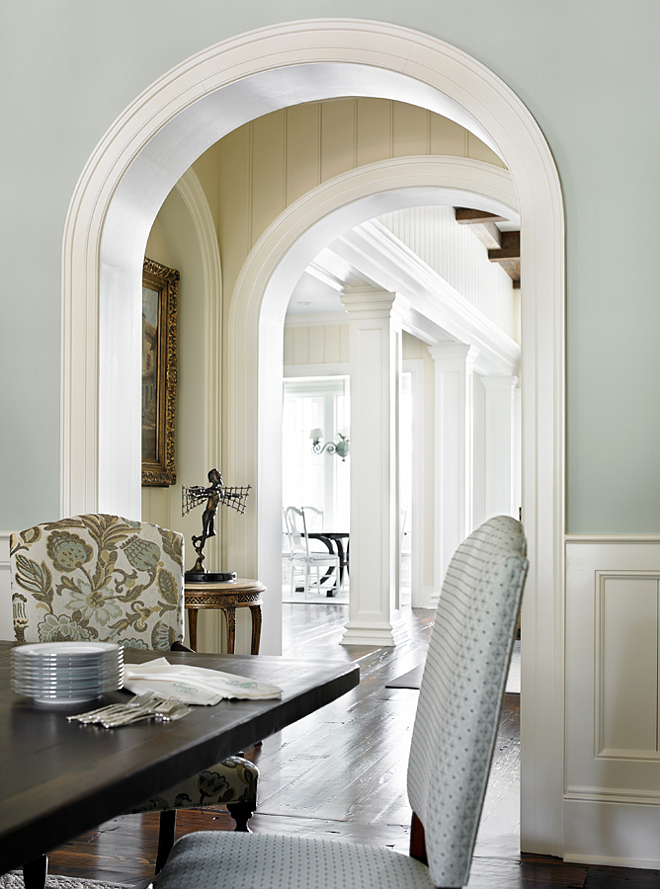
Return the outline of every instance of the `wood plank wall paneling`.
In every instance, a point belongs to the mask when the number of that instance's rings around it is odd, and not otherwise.
[[[513,294],[511,278],[499,266],[488,261],[484,247],[466,226],[456,225],[452,206],[428,206],[400,210],[377,217],[382,224],[485,315],[514,339],[518,336],[517,309],[519,298]]]
[[[213,190],[207,195],[214,217],[218,222],[218,235],[222,257],[224,294],[230,295],[245,259],[257,239],[282,210],[322,182],[358,166],[393,157],[435,154],[477,158],[502,168],[502,162],[493,151],[458,125],[423,109],[388,100],[365,98],[347,98],[292,107],[266,115],[228,134],[196,162],[194,168],[200,167],[200,179]],[[217,182],[207,167],[214,159],[218,166]]]
[[[347,363],[349,359],[349,324],[329,324],[325,326],[286,326],[284,333],[284,365],[314,365]]]

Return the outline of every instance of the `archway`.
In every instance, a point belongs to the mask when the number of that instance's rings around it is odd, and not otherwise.
[[[290,206],[275,220],[250,252],[235,286],[227,324],[226,369],[229,390],[233,395],[226,416],[225,465],[231,477],[251,478],[256,471],[258,490],[257,510],[249,522],[233,523],[225,535],[233,559],[245,559],[244,570],[256,571],[273,593],[266,612],[271,645],[281,637],[281,617],[278,591],[281,577],[281,542],[278,523],[282,504],[281,479],[281,435],[282,329],[289,296],[304,269],[322,249],[342,233],[375,216],[404,207],[439,204],[473,207],[518,219],[517,195],[510,173],[493,165],[462,158],[424,156],[388,160],[359,167],[325,182]],[[256,561],[246,562],[254,552],[254,540],[258,541]],[[247,435],[246,429],[257,430]]]
[[[524,612],[526,651],[523,679],[529,702],[523,715],[523,848],[561,855],[562,764],[563,760],[562,616],[564,459],[564,253],[562,196],[556,167],[539,127],[517,96],[488,69],[456,48],[420,33],[383,22],[325,20],[288,23],[243,35],[197,54],[161,78],[121,115],[90,158],[74,194],[66,223],[63,264],[62,456],[61,501],[63,513],[102,509],[139,514],[139,280],[146,237],[161,201],[195,158],[223,135],[249,119],[287,105],[340,96],[372,96],[396,99],[433,110],[464,125],[500,153],[513,177],[521,211],[525,304],[523,313],[524,445],[523,504],[531,561]],[[263,456],[256,417],[245,416],[242,426],[233,430],[226,458],[235,461],[236,441],[246,442],[255,468]],[[228,391],[229,411],[247,395],[238,385]]]

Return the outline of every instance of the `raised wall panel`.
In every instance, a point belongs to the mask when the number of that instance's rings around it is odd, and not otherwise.
[[[628,751],[644,751],[655,754],[658,748],[658,577],[643,574],[639,576],[596,572],[596,636],[595,659],[596,693],[596,753],[600,756]]]
[[[660,865],[660,847],[657,840],[660,823],[660,786],[658,649],[660,588],[660,536],[569,538],[566,545],[565,628],[565,696],[564,855],[569,860]]]
[[[310,327],[308,330],[308,354],[306,363],[318,363],[327,361],[326,354],[326,350],[325,331],[323,327]]]
[[[289,205],[320,183],[320,105],[316,104],[293,106],[285,110],[286,126],[286,200]]]
[[[323,359],[325,363],[338,363],[342,361],[341,348],[341,328],[338,324],[320,328],[324,334],[324,355]],[[314,358],[312,355],[310,364],[314,362]],[[348,333],[348,327],[346,324],[346,330]]]
[[[340,327],[340,348],[341,346],[340,359],[341,362],[348,362],[350,359],[350,331],[348,325],[344,325]]]
[[[425,109],[402,103],[393,103],[393,156],[398,157],[413,155],[424,155],[430,153],[430,113]]]
[[[305,327],[293,328],[292,353],[292,364],[309,364],[309,328]]]
[[[285,144],[285,115],[281,112],[276,112],[254,120],[251,125],[252,129],[252,181],[251,185],[252,217],[251,239],[253,244],[277,215],[285,209],[286,203],[285,174],[285,158],[284,154]]]
[[[358,98],[357,103],[357,165],[363,165],[386,159],[392,156],[392,112],[393,104],[390,100],[370,98]]]
[[[467,131],[455,122],[434,114],[431,118],[430,124],[431,154],[467,157]]]
[[[357,145],[356,140],[356,100],[344,100],[337,102],[327,102],[322,104],[321,111],[321,176],[323,182],[331,178],[349,170],[356,166]]]
[[[470,132],[466,131],[467,143],[468,149],[467,156],[473,159],[482,161],[493,164],[498,166],[505,167],[504,162],[500,159],[496,153]]]
[[[10,567],[9,556],[9,538],[10,532],[0,532],[0,640],[10,641],[14,640],[11,598]]]
[[[218,143],[220,168],[218,202],[218,236],[222,260],[223,293],[230,294],[241,268],[250,249],[251,216],[250,195],[250,130],[247,125],[230,133]],[[229,298],[225,302],[225,312],[228,308]]]

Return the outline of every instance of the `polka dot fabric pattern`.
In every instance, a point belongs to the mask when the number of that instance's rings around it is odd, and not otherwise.
[[[525,538],[520,523],[509,517],[501,516],[489,520],[465,540],[451,560],[440,597],[421,685],[408,769],[408,793],[411,806],[423,824],[431,878],[435,886],[462,887],[468,882],[470,865],[490,768],[527,567]]]
[[[491,762],[527,568],[525,536],[519,522],[504,516],[490,519],[462,543],[450,563],[439,601],[421,686],[408,769],[408,790],[411,806],[424,825],[428,866],[388,849],[320,838],[212,833],[190,834],[177,842],[156,885],[158,889],[309,889],[343,886],[367,889],[409,889],[437,887],[462,887],[466,885]]]
[[[157,889],[277,889],[328,889],[334,887],[379,889],[432,889],[428,868],[414,859],[386,848],[309,837],[258,835],[216,832],[202,832],[185,836],[175,844],[166,866],[156,882]]]

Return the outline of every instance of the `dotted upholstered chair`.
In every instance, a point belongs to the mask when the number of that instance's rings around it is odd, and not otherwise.
[[[148,650],[188,650],[182,645],[184,620],[183,574],[183,535],[149,523],[132,521],[114,515],[88,514],[39,525],[11,536],[11,575],[14,630],[17,642],[50,642],[84,640],[112,641],[128,648]],[[241,757],[233,757],[144,802],[134,812],[161,810],[161,818],[157,870],[161,867],[174,841],[177,808],[225,804],[236,822],[236,830],[247,830],[247,823],[256,806],[258,768]]]
[[[337,886],[359,889],[430,889],[434,887],[462,887],[466,885],[490,767],[527,566],[525,538],[519,521],[503,516],[488,520],[459,547],[450,563],[439,602],[420,691],[408,768],[408,794],[413,812],[410,857],[388,849],[315,837],[229,834],[205,832],[184,836],[175,845],[158,882],[158,889],[316,889]]]

